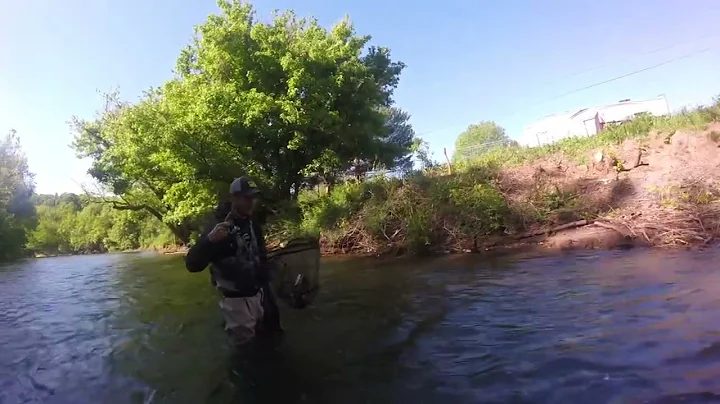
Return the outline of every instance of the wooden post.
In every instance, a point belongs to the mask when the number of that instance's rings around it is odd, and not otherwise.
[[[448,172],[449,175],[452,175],[452,165],[447,153],[446,148],[444,148],[443,151],[444,154],[447,162]]]

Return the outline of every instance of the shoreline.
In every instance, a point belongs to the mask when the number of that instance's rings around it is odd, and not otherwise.
[[[498,238],[494,241],[482,244],[475,249],[455,250],[431,250],[426,253],[431,256],[454,255],[476,255],[480,256],[530,253],[541,255],[552,255],[559,252],[585,250],[627,250],[635,248],[668,249],[661,247],[649,245],[641,240],[636,240],[616,230],[609,228],[602,222],[589,222],[582,225],[576,225],[522,237],[509,237]],[[410,257],[419,255],[405,251],[393,249],[388,249],[384,251],[360,253],[361,252],[340,252],[328,250],[321,250],[321,256],[326,257],[342,257],[379,258]]]
[[[461,255],[495,256],[497,255],[530,254],[542,256],[570,251],[589,250],[627,250],[637,248],[645,248],[661,250],[715,248],[710,242],[681,247],[677,246],[672,247],[651,245],[641,237],[634,237],[621,230],[619,226],[599,220],[590,221],[583,220],[562,225],[543,231],[538,231],[516,236],[497,237],[478,245],[476,249],[454,250],[429,250],[426,254],[430,256]],[[373,258],[392,258],[422,256],[400,249],[387,249],[383,251],[351,252],[339,252],[321,247],[321,257]],[[151,252],[161,255],[177,255],[186,254],[189,248],[184,246],[159,249],[141,249],[103,252],[47,255],[39,254],[29,258],[39,259],[89,255],[117,254]]]
[[[34,254],[25,258],[38,259],[63,257],[80,256],[93,255],[116,254],[138,253],[149,252],[165,255],[170,255],[185,254],[189,248],[184,246],[178,246],[174,247],[137,249],[113,251],[97,252],[80,252],[70,253],[48,254]]]
[[[558,251],[586,249],[593,250],[627,249],[635,247],[666,248],[703,248],[715,246],[720,238],[720,129],[720,122],[714,122],[701,130],[676,130],[669,134],[660,131],[612,144],[600,144],[571,154],[563,149],[516,164],[502,166],[474,163],[450,173],[439,171],[424,173],[417,178],[347,184],[340,192],[356,193],[360,199],[340,201],[344,214],[315,227],[313,233],[318,235],[321,255],[325,257],[391,257],[395,256],[465,254],[488,254],[532,251],[539,254],[551,254]],[[185,246],[167,247],[114,252],[152,252],[164,255],[179,255],[188,252]],[[287,233],[273,232],[271,224],[265,232],[267,249],[272,250],[288,237]],[[52,254],[52,256],[88,255],[93,253]],[[320,196],[316,202],[323,202],[327,196]],[[43,254],[36,254],[36,258],[50,257]]]
[[[473,248],[450,250],[430,249],[423,253],[412,253],[402,248],[387,248],[375,251],[360,252],[356,251],[344,252],[321,245],[321,256],[326,257],[342,257],[385,258],[429,255],[433,256],[450,255],[497,255],[530,253],[541,255],[551,255],[562,252],[585,250],[628,250],[636,248],[645,248],[655,250],[700,250],[717,247],[714,236],[688,243],[680,242],[674,244],[666,243],[651,243],[646,233],[634,235],[630,228],[623,229],[623,226],[603,218],[595,220],[584,220],[568,223],[544,230],[529,232],[521,235],[509,236],[511,235],[489,237],[485,242],[480,242]],[[679,227],[673,231],[680,233],[684,230]]]
[[[511,237],[505,237],[500,241],[484,244],[478,249],[434,251],[429,251],[424,254],[415,254],[404,251],[390,250],[364,253],[354,252],[345,253],[328,251],[320,251],[323,257],[371,258],[386,259],[423,256],[474,255],[482,257],[492,257],[508,255],[527,254],[538,257],[551,256],[559,253],[575,251],[621,251],[639,248],[668,251],[679,250],[701,250],[718,247],[716,244],[706,243],[689,244],[685,246],[665,246],[651,245],[641,238],[635,238],[615,229],[609,228],[610,224],[599,221],[537,235],[531,236],[521,240]]]
[[[462,254],[488,254],[530,251],[541,254],[580,249],[627,249],[635,247],[666,248],[702,248],[715,246],[720,238],[720,102],[711,106],[666,117],[641,117],[592,136],[569,138],[537,148],[499,147],[468,161],[448,162],[447,166],[433,165],[399,178],[360,179],[342,182],[322,191],[301,193],[298,197],[299,212],[279,215],[265,229],[266,245],[270,251],[292,238],[313,235],[318,238],[321,256],[374,257]],[[184,245],[162,248],[140,249],[126,252],[151,252],[167,255],[185,254],[188,249]]]

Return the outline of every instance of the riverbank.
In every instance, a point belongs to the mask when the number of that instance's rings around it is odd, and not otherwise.
[[[38,253],[32,254],[31,258],[50,258],[71,256],[90,255],[99,255],[111,253],[120,254],[128,253],[151,252],[159,254],[168,255],[185,254],[189,248],[185,246],[169,246],[171,247],[155,248],[147,248],[131,249],[115,251],[102,251],[82,252],[60,253],[50,254]]]
[[[307,236],[319,237],[323,255],[394,255],[432,253],[462,253],[533,249],[550,250],[627,247],[641,245],[655,247],[703,247],[712,245],[720,231],[720,102],[710,106],[665,117],[640,116],[626,124],[610,127],[595,136],[565,139],[552,145],[535,148],[507,147],[494,149],[471,161],[456,162],[452,166],[440,165],[399,178],[378,178],[334,185],[329,192],[306,189],[298,195],[296,207],[275,217],[266,230],[268,248],[272,249],[291,238]],[[106,244],[118,250],[131,246],[146,245],[172,246],[177,242],[168,229],[151,218],[127,216],[138,212],[112,209],[111,205],[89,203],[79,209],[70,196],[52,197],[52,206],[44,210],[48,217],[30,237],[36,251],[51,251],[88,248]],[[183,254],[187,250],[183,246],[148,250],[166,254]],[[55,214],[64,209],[71,213],[61,217]],[[98,209],[106,216],[91,215]]]
[[[323,254],[395,254],[429,252],[475,252],[533,247],[548,249],[625,247],[639,245],[656,247],[709,246],[720,232],[720,103],[666,117],[640,116],[631,122],[609,128],[595,136],[567,139],[553,145],[537,148],[503,148],[492,151],[475,160],[447,167],[441,166],[399,179],[381,178],[335,186],[329,193],[305,192],[298,198],[301,214],[300,220],[276,222],[269,231],[271,237],[286,236],[291,233],[319,233]]]

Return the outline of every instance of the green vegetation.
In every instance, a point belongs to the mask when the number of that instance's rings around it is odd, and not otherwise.
[[[67,194],[58,196],[46,195],[35,195],[33,178],[15,132],[11,131],[0,144],[0,263],[32,254],[42,254],[46,255],[102,252],[146,248],[162,248],[176,245],[177,241],[167,227],[143,210],[119,210],[112,207],[120,201],[116,198],[96,198]]]
[[[457,162],[464,160],[473,159],[498,149],[518,146],[517,142],[510,139],[507,135],[504,128],[490,121],[484,121],[477,124],[471,125],[456,138],[453,160]]]
[[[685,129],[699,131],[705,129],[710,122],[716,122],[720,120],[720,97],[714,104],[707,107],[700,107],[692,110],[686,109],[667,116],[654,116],[647,114],[638,114],[634,120],[623,124],[607,127],[597,135],[565,138],[555,143],[535,148],[511,147],[495,148],[479,157],[463,162],[468,165],[479,164],[516,165],[530,162],[542,158],[559,153],[579,163],[586,163],[587,153],[592,150],[610,146],[616,146],[627,140],[646,138],[655,133],[663,132],[670,137],[679,129]]]
[[[500,230],[511,216],[503,197],[492,185],[486,170],[468,170],[462,175],[447,177],[431,177],[421,173],[413,174],[404,179],[379,178],[362,182],[348,182],[333,188],[328,194],[320,194],[316,191],[304,191],[298,199],[301,215],[298,226],[301,233],[320,234],[326,250],[333,252],[373,252],[387,248],[402,249],[419,252],[440,246],[466,242],[467,237],[480,237]]]
[[[71,125],[75,135],[73,146],[79,157],[92,159],[91,175],[99,182],[103,194],[115,195],[109,202],[98,196],[78,202],[62,199],[38,203],[38,215],[29,215],[40,223],[21,223],[19,214],[6,210],[13,220],[1,232],[3,242],[16,242],[13,257],[21,254],[25,241],[14,234],[29,235],[28,249],[45,253],[97,251],[164,245],[170,238],[152,222],[161,223],[179,244],[189,243],[201,229],[199,224],[206,213],[214,207],[232,179],[243,174],[252,177],[262,189],[265,210],[258,213],[262,222],[267,217],[296,211],[299,191],[323,182],[330,188],[351,174],[360,179],[366,171],[375,169],[410,170],[415,154],[427,160],[427,149],[408,123],[410,116],[394,105],[393,94],[405,65],[392,59],[388,48],[371,45],[369,36],[357,35],[348,18],[329,29],[321,27],[314,18],[297,18],[292,11],[277,13],[267,24],[257,19],[252,5],[235,0],[219,2],[221,12],[197,27],[191,43],[179,53],[174,78],[156,88],[149,89],[137,103],[123,102],[115,91],[106,95],[103,107],[92,120],[73,116]],[[19,184],[32,183],[30,176],[21,176],[3,199],[9,207],[11,196],[23,193]]]
[[[478,164],[466,167],[452,175],[439,175],[431,171],[414,173],[402,179],[378,178],[361,182],[348,182],[334,188],[328,193],[309,190],[302,192],[298,200],[301,213],[295,228],[282,221],[281,229],[270,227],[286,237],[290,234],[313,234],[321,236],[326,253],[360,253],[390,251],[407,251],[415,253],[443,250],[458,251],[476,249],[489,235],[516,234],[531,224],[547,220],[552,214],[572,209],[577,195],[560,190],[539,192],[524,203],[513,203],[507,199],[496,182],[500,167]]]
[[[121,210],[114,209],[111,204],[103,200],[78,196],[74,194],[64,194],[59,196],[39,195],[33,197],[37,214],[37,224],[34,230],[29,232],[27,247],[31,253],[50,255],[61,254],[96,253],[140,249],[156,249],[175,246],[177,242],[169,229],[145,211]]]
[[[80,156],[93,159],[91,174],[123,201],[117,207],[144,210],[166,224],[181,242],[188,242],[199,218],[216,204],[218,194],[226,192],[227,184],[240,175],[248,175],[258,183],[271,207],[293,200],[303,187],[322,182],[333,184],[351,169],[407,167],[411,161],[412,148],[419,143],[408,123],[409,115],[395,107],[392,96],[404,65],[391,59],[389,49],[369,45],[370,37],[356,35],[352,24],[346,19],[327,30],[314,19],[299,19],[291,11],[280,13],[269,23],[260,22],[249,3],[220,1],[221,15],[214,15],[197,28],[192,43],[180,52],[176,67],[177,77],[148,92],[135,104],[121,103],[115,93],[108,96],[106,106],[93,121],[74,118],[75,148]]]
[[[459,161],[450,176],[443,167],[433,166],[400,179],[380,178],[359,182],[350,182],[334,188],[328,193],[311,190],[304,191],[298,199],[301,212],[296,228],[297,232],[321,234],[327,252],[374,252],[388,250],[466,250],[476,248],[490,235],[505,236],[555,221],[564,222],[588,218],[597,213],[593,207],[583,206],[577,192],[531,178],[520,200],[509,197],[509,190],[501,182],[503,170],[559,155],[577,163],[584,163],[591,152],[598,149],[609,150],[631,139],[648,139],[654,133],[673,133],[680,129],[703,131],[710,122],[720,121],[720,100],[713,105],[664,117],[655,117],[641,114],[628,123],[610,127],[596,136],[569,138],[548,146],[533,148],[525,148],[514,146],[494,148],[477,157]],[[703,201],[707,194],[691,194],[692,198]],[[290,226],[284,222],[283,231],[287,233]]]
[[[174,78],[146,92],[136,103],[123,102],[115,92],[106,95],[103,107],[92,120],[73,116],[74,148],[78,157],[92,160],[91,174],[108,196],[33,196],[33,178],[13,133],[0,146],[0,261],[15,258],[29,252],[48,254],[96,252],[163,247],[191,242],[198,235],[202,218],[220,202],[233,178],[242,175],[251,176],[262,190],[264,203],[258,219],[267,225],[270,242],[300,235],[318,235],[327,251],[342,252],[453,250],[475,249],[490,237],[503,237],[536,227],[595,215],[598,210],[588,207],[579,192],[527,175],[523,184],[508,184],[507,169],[555,156],[586,164],[591,150],[609,150],[628,139],[639,139],[661,131],[668,145],[679,128],[702,129],[710,122],[720,120],[720,103],[666,117],[639,116],[629,123],[609,127],[597,136],[570,138],[544,147],[524,148],[509,140],[503,128],[488,120],[469,127],[457,139],[452,171],[432,160],[426,143],[415,135],[408,116],[392,99],[405,64],[392,60],[389,48],[371,45],[371,37],[358,35],[348,18],[326,30],[313,18],[299,18],[291,11],[276,13],[270,22],[260,22],[250,4],[235,0],[219,2],[221,12],[197,27],[191,43],[179,53]],[[367,171],[393,171],[393,177],[367,177]],[[622,161],[615,159],[615,170],[625,170]],[[715,131],[707,136],[715,141],[720,137]]]
[[[34,209],[30,200],[33,190],[33,177],[29,170],[26,159],[20,148],[18,138],[13,130],[0,143],[0,262],[20,257],[23,253],[23,248],[26,241],[25,235],[27,229],[34,226]]]
[[[672,185],[661,187],[651,186],[648,190],[657,197],[659,203],[663,207],[675,209],[680,208],[686,205],[707,205],[716,202],[720,199],[720,190],[714,189],[710,189],[707,184],[696,184]]]

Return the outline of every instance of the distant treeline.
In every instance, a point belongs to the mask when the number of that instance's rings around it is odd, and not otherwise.
[[[0,143],[0,263],[30,255],[43,255],[89,253],[146,248],[161,248],[177,244],[170,228],[144,210],[118,210],[113,207],[114,199],[109,200],[72,194],[52,195],[38,195],[34,193],[34,180],[15,132],[11,131]]]
[[[33,177],[29,170],[26,158],[21,149],[15,132],[11,131],[0,143],[0,262],[20,257],[24,254],[27,230],[34,227],[36,223],[35,209],[31,201],[34,186]]]
[[[139,249],[161,248],[177,244],[176,240],[167,226],[143,210],[117,210],[109,203],[100,199],[72,194],[60,195],[34,195],[32,199],[36,212],[36,227],[27,233],[27,248],[30,252],[46,254],[62,254],[95,253]]]

